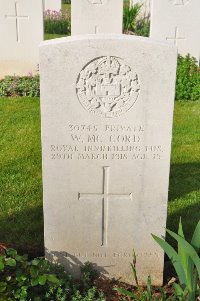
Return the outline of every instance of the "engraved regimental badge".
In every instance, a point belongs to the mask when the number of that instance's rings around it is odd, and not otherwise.
[[[99,116],[107,118],[117,117],[126,112],[131,108],[138,98],[140,87],[137,74],[121,59],[116,57],[110,56],[112,57],[103,57],[95,59],[87,64],[81,71],[78,77],[76,87],[77,95],[82,106],[88,111]]]

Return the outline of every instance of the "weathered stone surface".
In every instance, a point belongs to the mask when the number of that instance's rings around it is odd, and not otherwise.
[[[0,78],[6,75],[26,75],[30,72],[34,73],[38,69],[39,57],[39,45],[43,38],[43,5],[42,0],[17,0],[19,1],[11,0],[0,0],[0,33],[1,37],[0,50]]]
[[[123,0],[72,0],[72,16],[71,25],[72,35],[86,34],[107,33],[113,33],[118,34],[122,33],[122,26],[123,20],[122,22],[123,10]]]
[[[43,0],[44,2],[44,9],[47,10],[56,11],[60,11],[61,9],[61,0]]]
[[[137,271],[140,284],[145,283],[149,274],[151,274],[153,284],[160,285],[162,281],[164,254],[152,239],[151,234],[164,235],[167,211],[168,186],[175,79],[177,54],[174,46],[166,43],[157,43],[148,39],[119,35],[89,35],[44,42],[40,49],[41,79],[41,107],[42,129],[45,243],[47,257],[63,264],[70,273],[78,275],[80,264],[89,260],[105,276],[118,278],[133,283],[130,265],[134,248],[137,258]]]
[[[189,53],[193,56],[199,61],[200,55],[200,20],[199,16],[200,2],[199,0],[153,0],[151,20],[151,31],[150,36],[155,39],[160,40],[164,40],[170,42],[178,47],[178,52],[183,55],[185,55]]]

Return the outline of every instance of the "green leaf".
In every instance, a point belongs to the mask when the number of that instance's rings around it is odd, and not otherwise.
[[[33,278],[35,279],[31,279],[31,285],[33,286],[37,286],[39,282],[38,283],[38,278]]]
[[[178,235],[179,235],[184,238],[185,238],[183,230],[181,218],[180,219],[179,224]]]
[[[17,251],[14,249],[10,248],[6,250],[6,252],[7,256],[14,257],[17,255]]]
[[[154,235],[152,235],[152,236],[156,242],[157,242],[167,255],[171,261],[175,269],[179,279],[181,285],[186,285],[186,276],[183,267],[182,267],[180,259],[177,253],[174,249],[174,248],[170,246],[167,242],[160,238]]]
[[[28,278],[26,276],[22,274],[21,276],[21,274],[16,276],[16,280],[19,282],[23,282]]]
[[[16,261],[20,262],[24,261],[23,260],[22,256],[16,255],[15,258]]]
[[[195,279],[194,274],[194,263],[185,250],[185,248],[182,248],[181,244],[178,241],[178,253],[180,257],[186,276],[187,282],[187,287],[189,292],[193,294],[195,294],[194,292],[196,289],[196,282],[193,280]],[[192,246],[193,244],[192,242],[194,242],[194,246],[196,243],[196,248],[198,251],[198,240],[200,243],[200,227],[198,230],[198,224],[195,231],[197,231],[196,232],[194,236],[194,240],[191,242]],[[181,219],[180,219],[178,235],[185,239],[182,226]],[[196,275],[197,277],[197,272]]]
[[[34,278],[36,278],[38,276],[39,268],[38,270],[37,266],[31,266],[30,271],[31,276]]]
[[[8,260],[7,258],[5,262],[7,266],[14,267],[16,266],[16,260],[12,258],[8,258]]]
[[[169,230],[166,231],[172,236],[172,237],[178,241],[178,242],[182,247],[187,255],[190,256],[190,257],[194,263],[197,269],[199,277],[200,279],[200,259],[196,251],[193,247],[193,246],[188,243],[185,239],[173,232]]]
[[[0,292],[4,292],[5,291],[7,287],[7,283],[5,282],[0,282]]]
[[[115,290],[120,293],[128,297],[130,297],[136,299],[138,301],[140,300],[135,294],[123,288],[116,288],[112,289]]]
[[[200,221],[199,221],[194,232],[191,243],[196,250],[198,252],[199,252],[200,246]]]
[[[180,285],[176,283],[174,283],[173,286],[177,296],[179,299],[179,300],[183,300],[182,299],[184,292]]]
[[[178,255],[180,258],[181,263],[185,273],[186,277],[187,280],[188,278],[188,272],[190,275],[189,266],[189,261],[188,263],[189,257],[187,253],[186,253],[184,248],[182,248],[182,246],[178,241]],[[178,235],[185,239],[184,232],[183,234],[183,229],[182,225],[181,218],[180,219],[178,233]],[[190,268],[191,266],[191,261],[190,263]]]
[[[51,282],[55,284],[60,284],[60,282],[58,278],[53,274],[49,274],[47,278],[49,282]]]
[[[43,285],[41,286],[45,285],[47,280],[47,276],[45,274],[40,276],[39,277],[39,281],[38,281],[40,285]]]
[[[4,267],[4,264],[2,258],[0,258],[0,271],[3,271]]]
[[[38,266],[40,262],[40,260],[38,259],[33,259],[35,260],[31,260],[33,261],[31,262],[33,266]]]
[[[186,272],[187,274],[186,273],[187,277],[187,287],[190,293],[191,292],[193,291],[194,277],[194,269],[196,270],[193,262],[191,258],[189,256],[188,261],[188,268]],[[197,270],[196,273],[197,275]]]
[[[28,255],[24,254],[26,255],[21,256],[22,261],[27,261],[28,259]]]

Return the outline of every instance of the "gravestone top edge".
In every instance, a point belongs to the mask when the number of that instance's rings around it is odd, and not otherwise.
[[[90,40],[116,40],[135,41],[140,41],[147,44],[153,44],[167,48],[177,50],[176,46],[172,44],[170,44],[166,41],[162,41],[150,38],[137,36],[133,36],[122,34],[89,34],[85,35],[78,35],[54,39],[41,42],[39,46],[41,48],[48,46],[50,46],[62,44],[66,43],[83,41]]]

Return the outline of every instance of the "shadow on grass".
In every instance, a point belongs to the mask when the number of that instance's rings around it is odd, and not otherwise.
[[[167,228],[177,233],[178,229],[179,222],[181,216],[183,227],[183,229],[187,240],[191,242],[192,235],[196,226],[200,219],[200,199],[197,204],[186,205],[188,206],[181,208],[178,209],[174,212],[169,215],[168,214],[167,223]],[[175,241],[170,239],[170,243]]]
[[[169,190],[169,201],[174,201],[174,200],[194,191],[196,191],[200,190],[200,163],[185,163],[181,164],[172,164],[171,167],[170,177]]]
[[[182,164],[172,164],[171,169],[170,177],[169,194],[169,212],[167,220],[167,228],[177,233],[178,229],[179,222],[181,216],[184,231],[187,240],[191,242],[192,235],[196,226],[200,219],[200,163],[184,163]],[[167,236],[167,240],[176,248],[176,243],[174,240]]]
[[[37,207],[29,208],[22,211],[24,212],[15,213],[11,215],[7,214],[0,218],[0,242],[5,243],[9,247],[17,249],[19,254],[28,254],[30,258],[34,257],[43,256],[44,254],[44,241],[43,218],[43,212],[42,205]]]

